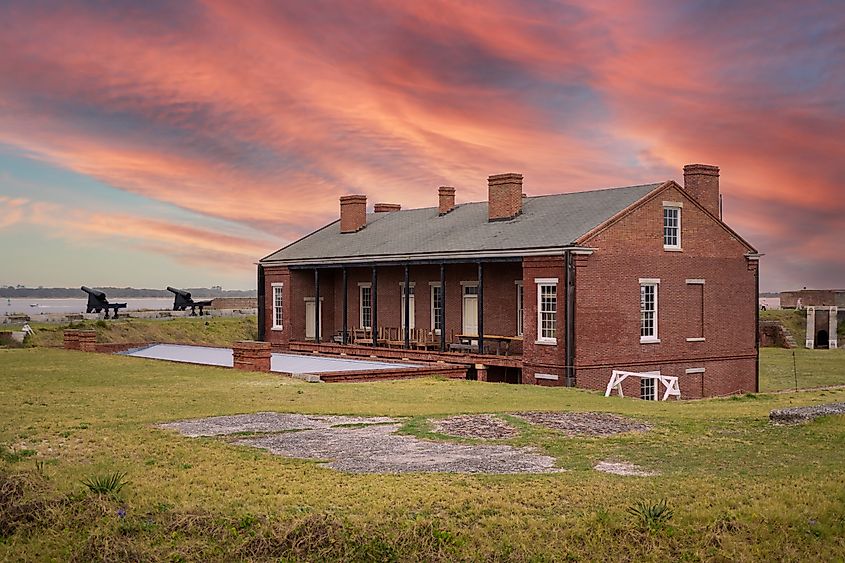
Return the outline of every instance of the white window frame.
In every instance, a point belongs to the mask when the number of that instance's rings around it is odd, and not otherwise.
[[[284,324],[283,310],[284,298],[283,292],[284,284],[282,283],[272,283],[271,286],[272,312],[272,325],[271,330],[276,331],[282,331]],[[277,301],[277,295],[278,297],[278,304]]]
[[[431,323],[431,329],[435,334],[440,335],[440,330],[436,326],[439,319],[439,315],[435,306],[435,289],[441,289],[440,283],[438,282],[430,282],[430,301]],[[441,308],[443,304],[442,291],[441,291]]]
[[[659,291],[660,279],[654,278],[640,278],[639,282],[640,288],[640,296],[642,295],[642,287],[654,287],[654,293],[653,328],[653,335],[642,336],[643,322],[642,296],[640,299],[640,343],[660,343],[658,328],[659,296]]]
[[[415,309],[416,301],[416,282],[409,282],[411,299],[409,308],[410,318],[410,330],[414,330],[416,327],[415,319],[416,315]],[[405,316],[405,295],[404,297],[405,289],[404,281],[399,283],[400,289],[400,330],[404,331],[405,325],[404,314]]]
[[[682,251],[682,246],[681,234],[682,232],[682,208],[683,206],[681,202],[663,202],[663,244],[664,250],[671,251]],[[677,213],[676,240],[676,244],[667,244],[666,241],[667,237],[666,228],[666,210],[672,210]]]
[[[640,399],[645,400],[655,401],[658,399],[657,394],[657,390],[658,386],[656,377],[651,378],[645,377],[640,379]],[[644,396],[644,391],[648,391],[649,387],[651,392]]]
[[[557,332],[557,318],[558,304],[557,294],[558,278],[536,278],[535,282],[537,290],[537,337],[535,343],[545,345],[557,345],[557,340],[556,336]],[[555,327],[555,337],[543,336],[543,326],[542,293],[543,287],[554,287],[555,291],[555,310],[553,310]]]
[[[657,330],[657,324],[659,305],[660,284],[660,280],[656,278],[640,278],[640,344],[656,344],[660,342]],[[654,328],[653,334],[647,336],[643,336],[643,318],[642,295],[643,287],[654,287],[654,316],[652,324]]]
[[[523,281],[515,281],[516,289],[516,314],[517,318],[516,331],[516,336],[522,337],[524,334],[524,286]]]
[[[371,282],[362,283],[364,282],[358,284],[359,288],[359,322],[362,329],[372,329],[371,326],[366,326],[364,322],[364,308],[363,291],[365,288],[370,290],[370,299],[369,303],[370,315],[370,325],[372,324],[372,286]]]

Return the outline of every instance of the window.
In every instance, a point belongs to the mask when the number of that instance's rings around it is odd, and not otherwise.
[[[640,381],[640,398],[644,400],[656,400],[656,380],[653,378],[642,378]]]
[[[272,318],[273,322],[271,330],[283,330],[283,284],[278,284],[274,283],[272,286]]]
[[[431,287],[431,327],[438,335],[442,327],[441,320],[441,315],[443,303],[442,294],[442,287],[438,284],[433,284]]]
[[[681,246],[681,230],[680,226],[681,214],[681,209],[680,205],[668,205],[664,202],[663,215],[663,233],[664,249],[680,250]]]
[[[658,342],[657,308],[658,290],[659,280],[640,279],[641,328],[640,341],[644,343],[649,342]]]
[[[524,332],[524,322],[523,318],[524,312],[524,287],[522,282],[516,282],[517,298],[517,327],[516,336],[523,336]]]
[[[537,343],[544,344],[557,344],[556,333],[557,297],[557,278],[554,279],[541,279],[535,280],[537,284],[537,302],[538,320]]]
[[[368,329],[372,328],[372,301],[371,284],[363,284],[359,286],[360,295],[359,316],[359,320],[362,328]]]
[[[409,288],[410,300],[409,304],[410,324],[409,329],[415,329],[415,296],[414,298],[415,290],[413,283]],[[401,329],[404,330],[406,322],[405,319],[405,290],[404,283],[400,283],[400,290],[401,296],[400,303]]]
[[[687,308],[689,312],[687,317],[688,321],[688,333],[687,342],[697,342],[705,340],[704,333],[704,279],[686,279],[688,299]]]

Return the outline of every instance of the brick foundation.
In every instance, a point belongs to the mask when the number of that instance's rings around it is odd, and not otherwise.
[[[97,337],[96,332],[92,330],[84,330],[68,329],[63,332],[63,348],[69,350],[76,350],[88,352],[93,352],[97,351],[97,345],[96,341]]]
[[[264,371],[269,372],[271,363],[271,346],[269,342],[247,341],[238,341],[233,346],[233,368],[250,371]]]

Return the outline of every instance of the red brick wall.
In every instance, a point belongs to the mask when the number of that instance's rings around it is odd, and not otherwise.
[[[683,386],[690,387],[682,370],[688,367],[707,367],[704,386],[705,394],[723,394],[733,391],[755,389],[756,290],[754,268],[744,256],[748,249],[674,188],[660,193],[610,227],[583,242],[596,250],[594,254],[577,262],[575,333],[578,387],[605,388],[613,368],[635,371],[662,369],[665,375],[680,375],[684,396],[697,396],[702,388],[699,378],[698,393],[685,394]],[[660,344],[640,344],[640,278],[659,278],[658,301],[658,334]],[[662,231],[662,201],[683,202],[681,253],[663,250]],[[700,293],[686,283],[686,279],[704,279],[704,342],[687,342],[687,338],[701,336]]]
[[[264,309],[265,327],[265,338],[274,345],[286,347],[291,339],[292,299],[291,271],[286,267],[277,267],[267,266],[265,270],[265,305]],[[273,283],[283,283],[283,330],[273,330],[273,296],[272,287]]]
[[[526,257],[523,262],[524,312],[523,370],[522,383],[550,385],[565,385],[565,316],[566,312],[565,283],[565,259],[561,257]],[[556,337],[557,341],[556,345],[538,344],[537,301],[537,278],[558,278],[557,297],[557,316]],[[559,380],[537,380],[534,376],[538,373],[557,375]]]

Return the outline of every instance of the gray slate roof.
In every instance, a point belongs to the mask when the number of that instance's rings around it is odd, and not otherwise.
[[[572,245],[577,239],[663,184],[661,183],[523,198],[523,213],[512,220],[488,222],[488,203],[482,202],[461,204],[448,214],[439,216],[437,207],[367,214],[367,227],[355,233],[341,233],[338,220],[262,259],[261,263],[272,262],[323,259],[331,261],[372,257],[406,256],[420,254],[498,251],[563,247]]]

